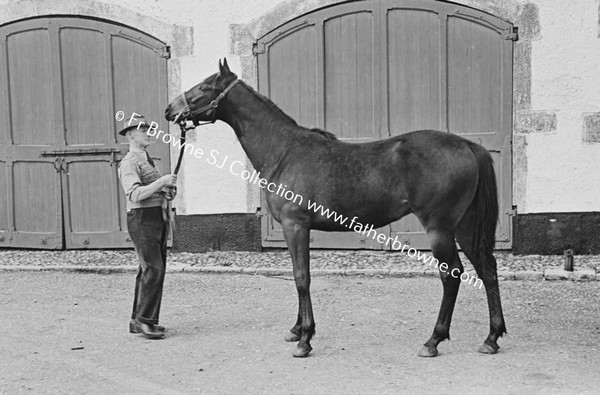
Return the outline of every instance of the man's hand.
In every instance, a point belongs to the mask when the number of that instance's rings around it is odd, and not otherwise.
[[[161,190],[165,193],[165,197],[168,201],[172,201],[175,197],[177,194],[177,187],[168,187],[164,188]]]
[[[161,183],[162,187],[176,187],[177,181],[177,175],[173,174],[169,174],[161,177],[159,180]]]

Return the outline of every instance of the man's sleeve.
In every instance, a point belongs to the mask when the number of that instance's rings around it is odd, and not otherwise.
[[[119,176],[123,190],[127,199],[133,203],[137,203],[139,195],[139,189],[142,185],[137,169],[136,165],[129,161],[124,161],[119,164]]]

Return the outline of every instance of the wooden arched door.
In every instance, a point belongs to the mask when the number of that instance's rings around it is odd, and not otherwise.
[[[258,65],[258,87],[260,92],[269,97],[287,113],[304,126],[324,128],[344,140],[357,142],[381,139],[418,129],[435,129],[458,134],[482,144],[491,152],[494,159],[500,195],[500,222],[497,229],[497,248],[511,247],[512,182],[511,178],[512,94],[512,69],[514,30],[511,24],[489,14],[461,5],[430,0],[386,0],[349,2],[323,8],[295,19],[260,38],[254,47]],[[311,246],[319,248],[383,248],[379,243],[353,232],[331,233],[312,231]],[[428,240],[415,216],[411,215],[378,231],[393,237],[397,235],[404,244],[423,249],[429,248]],[[269,214],[263,218],[263,246],[284,246],[281,228]]]
[[[111,248],[132,246],[127,234],[124,197],[118,182],[117,164],[127,151],[126,141],[117,133],[116,111],[122,110],[126,114],[139,113],[167,128],[162,112],[167,99],[167,48],[164,43],[146,34],[128,27],[96,19],[76,17],[42,17],[19,21],[0,26],[0,185],[0,246],[55,249],[60,248]],[[169,168],[169,150],[167,144],[154,144],[150,151],[165,172]]]

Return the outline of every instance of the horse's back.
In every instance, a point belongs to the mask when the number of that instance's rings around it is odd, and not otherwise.
[[[473,143],[463,137],[435,130],[420,130],[406,133],[381,140],[363,143],[352,143],[323,136],[316,133],[306,133],[303,139],[289,153],[289,157],[283,162],[284,168],[280,174],[286,178],[301,179],[306,178],[316,185],[360,182],[370,189],[380,184],[387,188],[395,186],[400,192],[405,183],[431,182],[432,178],[440,184],[442,176],[453,180],[452,174],[471,177],[477,169],[477,163],[469,145]]]
[[[423,202],[444,198],[463,189],[472,190],[477,183],[477,163],[469,147],[469,141],[458,136],[432,130],[422,130],[407,133],[382,140],[365,143],[351,143],[329,138],[312,133],[294,149],[282,164],[279,180],[301,195],[339,212],[365,212],[361,202],[376,202],[371,207],[374,212],[381,211],[390,213],[403,212],[406,202],[419,207]]]

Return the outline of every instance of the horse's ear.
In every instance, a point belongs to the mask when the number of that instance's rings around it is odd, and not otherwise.
[[[227,60],[225,57],[223,60],[223,71],[227,73],[231,73],[231,72],[228,65]]]
[[[224,58],[222,63],[220,59],[219,62],[219,78],[222,76],[227,74],[231,74],[231,72],[228,65],[227,60],[228,59]]]
[[[224,74],[232,73],[231,72],[231,70],[229,70],[229,66],[227,63],[227,58],[223,58],[223,62],[221,65],[221,60],[219,60],[219,73]]]

